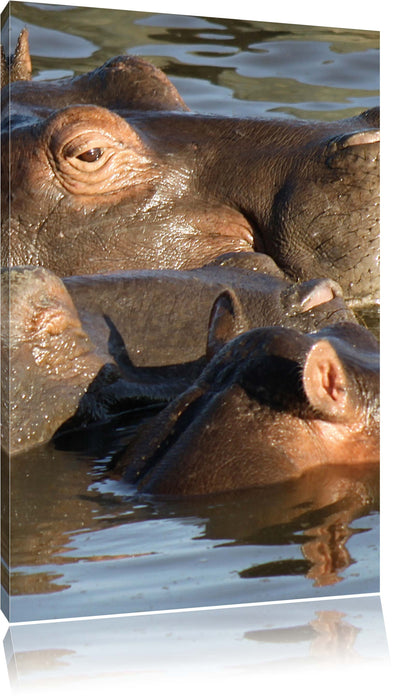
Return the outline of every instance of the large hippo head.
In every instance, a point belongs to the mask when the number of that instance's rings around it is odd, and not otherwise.
[[[207,350],[213,349],[213,358],[197,382],[164,410],[143,429],[118,462],[117,469],[142,492],[165,495],[200,495],[279,483],[298,477],[313,468],[329,470],[333,466],[355,466],[361,469],[379,461],[379,355],[376,341],[369,331],[353,323],[339,323],[310,334],[282,327],[261,328],[246,332],[225,343],[230,312],[224,299],[214,305]]]
[[[298,120],[225,118],[191,113],[165,74],[138,57],[125,56],[112,59],[98,69],[75,78],[50,81],[15,80],[3,89],[2,147],[3,265],[41,264],[61,275],[135,268],[191,268],[204,264],[229,251],[261,251],[271,256],[283,272],[296,280],[328,276],[340,282],[347,298],[375,299],[378,293],[379,221],[379,111],[373,109],[355,118],[334,122],[307,122]]]

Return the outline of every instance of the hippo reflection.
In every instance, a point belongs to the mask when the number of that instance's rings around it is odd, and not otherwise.
[[[353,323],[338,323],[307,335],[293,329],[274,327],[251,330],[225,343],[233,301],[225,292],[216,303],[209,332],[208,348],[214,348],[214,357],[195,383],[143,428],[118,462],[117,469],[142,492],[170,495],[198,495],[277,483],[302,474],[313,467],[340,465],[364,466],[379,461],[379,358],[377,342],[369,331]]]
[[[2,261],[4,265],[42,264],[61,276],[135,268],[193,268],[207,263],[225,252],[252,251],[266,252],[284,272],[297,281],[321,276],[337,279],[349,299],[374,300],[378,295],[379,221],[379,109],[372,109],[357,117],[334,122],[316,122],[228,118],[191,113],[164,73],[137,57],[124,56],[112,59],[98,69],[75,78],[30,83],[30,75],[27,38],[23,33],[10,76],[18,79],[2,91],[2,203],[4,212]]]
[[[131,500],[127,491],[124,498],[106,485],[106,492],[97,489],[98,477],[89,467],[89,458],[58,450],[48,444],[12,458],[13,513],[18,526],[10,531],[14,566],[28,573],[10,576],[11,594],[16,595],[53,592],[70,586],[65,577],[58,575],[58,563],[63,566],[77,560],[85,563],[92,552],[78,550],[77,533],[81,531],[88,537],[106,526],[116,532],[114,540],[119,539],[120,527],[124,526],[123,539],[129,550],[120,548],[117,559],[136,553],[145,553],[145,539],[137,536],[139,522],[158,520],[155,532],[159,533],[159,519],[164,530],[178,522],[198,524],[206,555],[230,547],[237,549],[269,545],[269,561],[278,553],[278,570],[274,575],[292,576],[292,569],[299,569],[318,586],[330,585],[344,575],[346,569],[357,557],[359,550],[354,542],[361,528],[369,526],[359,521],[351,528],[351,522],[372,512],[379,507],[379,476],[376,469],[315,469],[298,478],[279,485],[196,499],[161,500],[139,507],[139,499]],[[106,557],[111,566],[113,553],[106,538],[98,547],[94,567]],[[234,567],[231,577],[254,578],[262,573],[255,569],[247,570],[247,559],[242,565]],[[132,579],[140,574],[139,568],[132,568],[128,574]],[[271,565],[264,564],[264,575],[272,576]],[[168,580],[173,579],[172,568],[168,568]],[[190,562],[196,556],[193,549]]]

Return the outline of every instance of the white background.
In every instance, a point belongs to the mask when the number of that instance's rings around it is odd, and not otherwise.
[[[245,3],[240,0],[194,0],[188,3],[183,0],[140,0],[136,3],[122,0],[96,1],[89,0],[70,4],[142,11],[237,18],[263,21],[379,30],[381,34],[381,101],[383,118],[382,171],[382,276],[381,280],[382,318],[382,458],[381,464],[382,484],[381,595],[392,668],[358,668],[344,674],[318,671],[303,684],[303,679],[291,672],[283,681],[278,677],[270,688],[267,680],[262,690],[270,697],[283,692],[283,698],[341,698],[351,700],[361,697],[374,698],[399,697],[405,690],[404,671],[406,646],[404,641],[405,619],[404,591],[405,587],[404,518],[406,456],[403,440],[406,436],[405,411],[405,288],[402,282],[406,280],[405,245],[406,228],[404,219],[406,198],[405,185],[405,100],[404,95],[405,51],[405,35],[402,6],[397,0],[358,2],[354,0],[340,0],[336,2],[309,0],[282,2],[251,0]],[[228,685],[214,693],[214,697],[243,697],[259,695],[260,687],[253,679],[238,686]],[[206,683],[200,684],[183,695],[181,687],[160,689],[160,696],[197,698],[206,696],[209,685],[208,678]],[[0,646],[0,686],[3,698],[11,697],[4,655]],[[82,694],[77,687],[73,693],[78,696],[106,697],[101,686],[96,693],[87,687]],[[0,644],[9,626],[0,612]],[[151,686],[149,697],[156,697]],[[134,687],[134,697],[141,688]],[[47,0],[42,0],[42,4],[52,4]],[[64,693],[58,692],[58,697],[65,697]],[[108,697],[113,693],[109,686]],[[121,691],[117,687],[115,697]]]

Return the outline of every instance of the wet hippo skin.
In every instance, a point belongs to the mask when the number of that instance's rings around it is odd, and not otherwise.
[[[353,323],[339,323],[310,334],[280,327],[255,329],[241,335],[219,348],[226,338],[233,301],[224,292],[214,306],[209,334],[208,348],[214,347],[213,357],[198,381],[146,425],[117,463],[117,473],[134,483],[140,492],[163,495],[200,495],[279,483],[298,476],[315,467],[349,466],[362,468],[379,461],[379,356],[377,342],[369,331]]]
[[[112,59],[97,70],[78,77],[47,82],[18,80],[4,87],[2,96],[3,212],[10,193],[10,215],[3,216],[3,265],[36,264],[51,269],[61,276],[137,268],[194,268],[207,263],[223,253],[255,250],[271,256],[280,269],[295,280],[329,276],[341,284],[348,299],[376,300],[378,293],[379,229],[379,109],[371,109],[360,116],[335,122],[309,122],[297,120],[229,118],[191,113],[165,75],[138,57],[125,56]],[[28,49],[19,50],[21,64]],[[10,140],[13,157],[8,161]]]
[[[246,254],[230,254],[214,265],[191,271],[144,271],[68,278],[63,281],[45,268],[25,267],[2,270],[2,329],[3,443],[6,450],[12,453],[28,449],[51,438],[58,429],[66,430],[105,420],[122,411],[170,400],[188,387],[206,364],[207,330],[211,308],[216,298],[226,289],[233,300],[235,311],[228,333],[235,335],[254,326],[281,323],[294,327],[314,329],[335,319],[353,319],[353,313],[345,306],[340,288],[329,280],[315,280],[305,283],[292,284],[272,275],[272,260],[257,254],[256,272],[245,268]]]
[[[229,291],[234,301],[233,336],[254,327],[282,325],[305,331],[312,331],[323,325],[342,320],[355,320],[355,316],[345,303],[340,287],[332,280],[321,279],[298,283],[289,282],[280,276],[275,265],[269,257],[253,253],[231,253],[221,257],[211,264],[193,270],[131,271],[107,274],[75,276],[63,280],[73,300],[85,329],[96,345],[111,353],[124,372],[128,369],[129,362],[135,366],[165,366],[191,362],[205,355],[208,324],[213,303],[222,291]]]
[[[111,356],[95,346],[83,328],[73,303],[63,283],[52,273],[41,268],[16,268],[2,271],[2,315],[1,342],[2,362],[1,382],[2,394],[2,449],[9,454],[17,454],[48,441],[68,420],[71,428],[107,419],[120,412],[160,401],[160,385],[146,389],[140,384],[125,381]]]

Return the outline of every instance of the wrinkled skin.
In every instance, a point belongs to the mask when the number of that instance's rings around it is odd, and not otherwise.
[[[247,255],[229,255],[218,264],[191,271],[143,271],[68,278],[63,282],[53,273],[42,268],[17,268],[2,271],[3,424],[5,449],[13,454],[50,439],[61,426],[67,429],[107,419],[121,411],[170,400],[190,385],[206,363],[206,339],[211,307],[218,296],[227,289],[236,310],[227,333],[234,335],[255,326],[282,322],[293,327],[314,329],[335,319],[353,319],[353,314],[344,304],[340,288],[329,280],[315,280],[301,284],[288,284],[285,280],[272,276],[273,264],[266,256],[256,255],[257,273],[244,267]],[[11,412],[8,419],[7,403]]]
[[[126,56],[113,59],[97,70],[75,78],[44,82],[15,81],[3,89],[2,149],[3,157],[2,199],[4,210],[10,195],[10,215],[3,218],[3,265],[35,264],[49,268],[61,276],[135,268],[193,268],[207,263],[223,253],[254,250],[268,254],[287,275],[296,280],[327,276],[340,282],[347,298],[364,302],[373,301],[378,297],[379,221],[379,109],[370,110],[357,117],[335,122],[316,122],[227,118],[191,113],[164,74],[139,58]],[[13,156],[8,164],[9,139]]]
[[[280,483],[304,474],[309,470],[324,466],[326,470],[346,465],[363,468],[379,461],[379,355],[376,340],[366,329],[351,323],[336,324],[307,335],[292,329],[278,327],[255,329],[239,336],[218,349],[220,339],[224,339],[229,315],[232,311],[232,300],[224,293],[213,309],[208,345],[216,346],[217,352],[197,382],[142,428],[132,444],[117,463],[117,469],[142,492],[175,496],[201,495]]]

